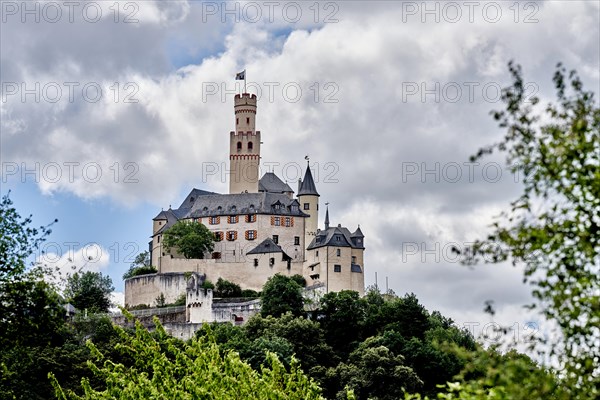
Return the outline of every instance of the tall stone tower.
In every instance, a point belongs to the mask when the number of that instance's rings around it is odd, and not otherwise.
[[[256,95],[247,93],[235,96],[234,101],[235,123],[236,130],[230,132],[230,178],[229,193],[233,194],[246,192],[253,193],[258,193],[260,154],[260,131],[255,131],[255,124],[257,105],[257,100]]]
[[[308,164],[303,181],[299,181],[299,187],[297,196],[301,209],[304,213],[309,214],[309,217],[305,219],[305,243],[308,244],[312,241],[317,231],[318,223],[319,194],[317,191],[309,165]]]

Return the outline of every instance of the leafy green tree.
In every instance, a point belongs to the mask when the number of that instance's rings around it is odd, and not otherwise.
[[[402,356],[393,354],[387,347],[378,345],[371,337],[364,342],[351,354],[347,363],[341,363],[334,369],[329,372],[329,376],[335,376],[339,381],[339,387],[343,389],[337,393],[337,399],[345,399],[347,389],[352,389],[357,399],[392,400],[400,398],[406,392],[414,392],[420,389],[423,383],[412,369],[406,365]]]
[[[216,284],[216,287],[214,292],[214,296],[220,298],[229,298],[242,297],[242,290],[239,285],[224,279],[219,278]]]
[[[361,339],[365,315],[366,304],[356,291],[343,290],[339,292],[332,292],[328,293],[321,298],[317,319],[320,323],[325,333],[325,337],[328,344],[332,346],[337,353],[344,356],[348,355]]]
[[[123,279],[127,279],[136,276],[156,273],[157,269],[151,265],[150,253],[148,251],[144,251],[136,256],[130,267],[123,276]]]
[[[87,310],[91,312],[108,312],[111,305],[110,295],[114,289],[110,276],[103,276],[102,273],[87,271],[82,273],[75,273],[68,277],[64,294],[70,303],[76,308],[80,310]]]
[[[514,83],[501,94],[506,109],[492,113],[506,134],[498,143],[481,149],[471,160],[475,161],[495,151],[505,153],[507,166],[514,173],[524,177],[522,194],[511,203],[511,207],[496,218],[491,233],[487,239],[479,241],[464,254],[466,263],[475,264],[483,258],[487,262],[501,262],[507,260],[525,267],[525,277],[533,286],[533,295],[537,301],[531,307],[539,307],[547,318],[556,322],[562,331],[563,341],[554,345],[553,352],[559,354],[568,378],[567,385],[578,389],[580,398],[598,398],[600,385],[600,292],[599,288],[600,264],[600,109],[593,92],[584,90],[581,80],[574,70],[568,73],[559,63],[553,78],[557,96],[556,101],[548,104],[542,113],[533,108],[540,100],[536,97],[528,100],[521,69],[511,62],[509,68]]]
[[[184,220],[180,220],[164,232],[163,238],[166,251],[175,249],[187,259],[203,259],[205,253],[213,250],[215,237],[213,233],[203,224]]]
[[[37,228],[31,227],[32,220],[32,216],[22,219],[17,210],[13,207],[13,203],[9,196],[10,192],[3,196],[0,202],[0,283],[13,279],[21,279],[26,270],[26,259],[36,251],[51,232],[50,228],[51,224]]]
[[[90,341],[88,344],[96,360],[90,363],[93,372],[105,382],[105,389],[93,389],[87,379],[81,380],[84,394],[80,396],[68,390],[64,390],[53,374],[49,374],[55,387],[57,398],[64,400],[71,399],[146,398],[167,398],[172,399],[195,398],[220,399],[321,399],[319,387],[300,370],[296,361],[291,359],[289,373],[275,355],[269,353],[267,362],[260,372],[254,370],[240,359],[236,352],[221,353],[217,344],[209,337],[203,337],[183,343],[169,336],[162,327],[156,318],[156,333],[151,334],[137,322],[135,334],[129,334],[120,328],[116,328],[121,337],[120,350],[134,359],[134,364],[129,366],[107,359]]]
[[[248,338],[255,340],[262,337],[277,337],[282,338],[291,344],[296,357],[300,360],[303,370],[310,373],[313,368],[320,366],[333,366],[339,361],[331,348],[325,341],[324,335],[319,323],[302,317],[296,317],[288,312],[279,318],[275,318],[271,316],[263,317],[260,315],[253,316],[243,328]]]
[[[292,278],[280,274],[276,274],[269,278],[263,287],[261,294],[261,315],[265,316],[270,315],[278,317],[287,312],[291,312],[293,315],[298,316],[304,314],[304,304],[300,285]]]

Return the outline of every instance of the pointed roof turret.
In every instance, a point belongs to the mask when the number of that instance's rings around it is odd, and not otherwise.
[[[364,238],[364,236],[360,228],[360,225],[359,225],[356,231],[352,233],[351,237],[353,238],[357,237]]]
[[[301,182],[298,194],[298,196],[307,195],[313,195],[320,196],[317,191],[312,175],[308,162],[306,172],[304,178]]]
[[[329,228],[330,223],[329,221],[329,217],[328,204],[330,203],[326,203],[326,208],[325,225],[325,230],[328,230]]]

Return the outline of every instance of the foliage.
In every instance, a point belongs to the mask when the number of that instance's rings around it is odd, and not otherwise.
[[[465,255],[465,262],[471,264],[478,262],[484,255],[486,261],[497,262],[508,260],[525,266],[525,277],[534,287],[533,294],[537,301],[532,307],[539,306],[547,318],[557,322],[564,338],[561,349],[556,343],[552,351],[560,355],[568,378],[568,385],[579,388],[581,398],[598,398],[600,383],[600,292],[598,282],[600,271],[600,111],[592,92],[584,91],[582,82],[574,71],[568,73],[559,63],[553,79],[557,94],[556,101],[547,105],[544,113],[535,112],[533,107],[539,100],[535,97],[528,102],[520,65],[508,64],[514,83],[501,93],[506,110],[493,112],[493,116],[507,133],[500,142],[480,150],[471,160],[475,161],[494,151],[506,153],[506,161],[512,172],[524,175],[522,194],[511,204],[511,208],[498,216],[493,225],[493,230],[486,240],[479,240]]]
[[[176,249],[180,253],[187,259],[203,259],[205,253],[213,250],[214,244],[214,234],[203,224],[195,222],[180,220],[166,230],[163,236],[163,242],[166,250]]]
[[[271,315],[277,317],[289,312],[296,316],[301,316],[304,312],[304,305],[301,287],[294,278],[287,277],[278,273],[268,279],[263,288],[261,295],[261,314],[264,316]]]
[[[362,328],[366,314],[365,303],[355,291],[344,290],[339,292],[331,292],[322,297],[317,319],[320,323],[324,330],[327,343],[333,347],[341,355],[346,356],[351,352],[353,347],[357,345],[362,336]]]
[[[137,276],[151,274],[158,272],[155,266],[154,268],[151,264],[150,254],[147,250],[137,255],[133,263],[131,263],[130,267],[123,276],[123,280]]]
[[[104,276],[99,272],[86,271],[82,273],[75,273],[68,277],[64,294],[67,299],[73,306],[79,310],[87,310],[90,312],[108,312],[111,305],[110,295],[114,289],[110,276]]]
[[[3,196],[0,202],[0,283],[14,279],[19,279],[26,270],[26,259],[36,251],[51,232],[50,228],[51,224],[37,228],[31,228],[32,219],[31,215],[23,219],[13,206],[13,203],[9,196],[10,192]]]
[[[218,298],[234,298],[242,296],[242,290],[239,285],[224,279],[219,278],[216,284],[216,288],[214,292],[214,296]]]
[[[83,396],[79,396],[68,390],[63,389],[53,374],[49,374],[55,387],[57,398],[65,400],[71,399],[144,398],[171,398],[176,399],[191,398],[234,399],[246,398],[261,399],[321,399],[319,387],[302,373],[296,361],[292,358],[289,373],[275,355],[269,352],[267,365],[258,373],[240,359],[237,353],[231,352],[221,354],[218,345],[208,336],[192,340],[185,344],[167,335],[156,318],[156,333],[151,334],[137,322],[135,333],[130,334],[117,327],[121,340],[118,349],[134,358],[134,365],[128,366],[118,363],[112,362],[89,341],[88,345],[96,361],[89,363],[94,373],[106,383],[106,388],[102,390],[93,389],[86,378],[82,379]]]
[[[359,398],[378,400],[387,400],[398,399],[406,391],[413,392],[419,389],[424,384],[412,369],[405,365],[403,357],[392,353],[387,347],[377,345],[373,339],[367,339],[351,354],[347,363],[342,363],[327,373],[331,376],[335,376],[341,382],[340,387],[346,388],[337,393],[337,398],[345,398],[347,388],[352,389],[355,395]]]
[[[241,297],[246,298],[258,298],[260,297],[260,293],[254,290],[250,289],[243,289],[241,295]]]

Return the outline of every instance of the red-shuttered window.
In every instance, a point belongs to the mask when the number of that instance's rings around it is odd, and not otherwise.
[[[237,231],[228,231],[227,234],[227,240],[230,241],[235,241],[237,238]]]
[[[255,230],[248,230],[245,232],[245,236],[246,240],[255,240],[257,237],[257,231]]]
[[[219,232],[214,232],[215,237],[215,241],[222,241],[223,239],[223,232],[217,231]]]

